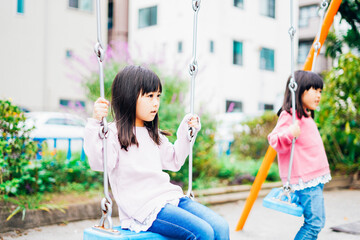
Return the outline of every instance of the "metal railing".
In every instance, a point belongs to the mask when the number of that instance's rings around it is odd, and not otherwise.
[[[83,138],[79,137],[74,138],[66,137],[49,137],[39,138],[37,137],[32,139],[37,142],[38,142],[38,149],[39,149],[36,156],[37,160],[42,158],[43,144],[46,141],[48,144],[52,142],[53,143],[52,147],[54,148],[52,149],[58,150],[58,146],[59,142],[63,142],[61,143],[67,142],[67,145],[66,149],[67,149],[66,159],[70,160],[72,156],[72,143],[76,141],[77,141],[79,144],[81,140],[81,154],[80,158],[81,160],[85,160],[85,156],[84,147],[83,149],[84,142]]]

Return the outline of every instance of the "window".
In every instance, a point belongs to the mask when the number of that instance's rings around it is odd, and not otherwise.
[[[274,110],[274,106],[273,104],[259,103],[259,110],[270,111]]]
[[[157,6],[152,6],[154,7],[151,7],[139,9],[139,23],[138,28],[142,28],[152,26],[157,24]]]
[[[113,2],[111,2],[113,1],[109,2],[108,7],[108,28],[109,30],[113,28]]]
[[[73,54],[73,51],[71,50],[66,50],[66,58],[69,58],[67,59],[72,58]]]
[[[244,6],[244,1],[242,0],[234,0],[234,6],[240,8],[242,8],[243,10]]]
[[[69,0],[69,6],[70,8],[74,8],[90,12],[94,11],[93,10],[93,0]]]
[[[233,64],[236,65],[243,65],[243,44],[242,42],[234,41],[233,42]]]
[[[275,18],[275,0],[260,0],[260,13],[261,15],[273,18]]]
[[[177,49],[178,53],[182,53],[183,51],[183,45],[181,41],[178,42],[178,48],[177,46],[178,50]]]
[[[274,50],[265,48],[262,48],[260,52],[260,69],[272,71],[274,71]]]
[[[243,110],[242,102],[238,101],[226,100],[226,111],[227,113],[234,112],[242,112]]]
[[[310,5],[308,6],[300,7],[299,14],[299,27],[307,27],[309,22],[309,19],[316,17],[318,17],[318,6],[316,5]]]
[[[209,49],[210,53],[214,53],[214,41],[210,40]]]
[[[311,48],[313,41],[309,40],[311,41],[299,41],[298,57],[297,62],[301,64],[305,63],[307,56]]]
[[[24,3],[25,5],[24,1],[26,0],[17,0],[17,13],[24,14]]]

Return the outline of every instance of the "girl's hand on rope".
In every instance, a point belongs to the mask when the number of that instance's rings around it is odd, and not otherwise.
[[[93,111],[93,118],[99,121],[103,121],[101,120],[108,115],[109,101],[101,97],[100,97],[95,101]]]
[[[194,128],[198,131],[201,129],[201,125],[199,116],[195,114],[193,115],[189,114],[188,116],[188,120],[187,122],[189,127],[193,127]]]
[[[294,124],[292,124],[289,126],[289,130],[294,137],[296,138],[300,135],[301,131],[298,121],[296,120]]]

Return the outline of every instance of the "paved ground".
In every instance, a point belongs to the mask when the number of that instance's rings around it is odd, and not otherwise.
[[[241,215],[245,201],[240,201],[233,203],[212,206],[210,207],[226,218],[230,225],[232,240],[283,240],[292,239],[302,224],[302,218],[296,217],[281,213],[262,207],[262,199],[258,199],[255,203],[245,225],[243,230],[238,232],[233,231]],[[327,222],[325,227],[319,236],[318,240],[360,240],[360,235],[354,235],[345,233],[333,232],[330,227],[353,222],[360,221],[360,190],[338,190],[334,191],[325,191],[325,205],[327,217]],[[84,229],[98,223],[98,220],[87,220],[85,221],[73,222],[66,225],[54,225],[36,228],[27,230],[21,233],[10,232],[0,235],[5,240],[61,240],[65,239],[72,240],[81,240]],[[113,218],[114,226],[119,223],[119,219]]]

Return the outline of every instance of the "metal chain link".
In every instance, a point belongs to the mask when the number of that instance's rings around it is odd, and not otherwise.
[[[194,11],[193,30],[193,40],[192,57],[191,62],[189,65],[189,73],[191,77],[191,82],[190,105],[190,110],[192,116],[194,113],[194,106],[195,84],[195,80],[198,70],[198,66],[196,58],[197,42],[197,25],[198,13],[200,9],[200,6],[201,0],[192,0],[192,7]],[[191,126],[188,131],[188,138],[190,142],[189,161],[189,182],[188,187],[187,196],[193,199],[194,195],[192,191],[192,175],[193,169],[192,171],[193,163],[193,143],[195,133],[195,129]]]
[[[319,13],[320,17],[319,28],[318,32],[316,36],[316,41],[314,41],[314,53],[312,65],[311,71],[314,72],[315,70],[317,57],[319,53],[319,51],[321,47],[320,39],[321,33],[322,24],[323,22],[326,9],[328,6],[328,2],[325,0],[323,0],[319,7],[320,8]]]
[[[105,197],[103,198],[101,202],[102,216],[99,223],[100,227],[105,228],[105,223],[108,222],[108,229],[112,230],[113,226],[111,217],[112,211],[112,201],[109,195],[108,190],[108,184],[107,161],[107,142],[108,124],[106,118],[104,117],[101,122],[101,125],[99,133],[99,137],[103,140],[103,157],[104,179],[104,193]],[[96,5],[97,30],[97,42],[94,47],[94,50],[97,57],[99,68],[100,92],[101,97],[105,99],[104,88],[104,78],[102,61],[104,61],[105,53],[101,39],[101,27],[100,0],[96,0]]]

